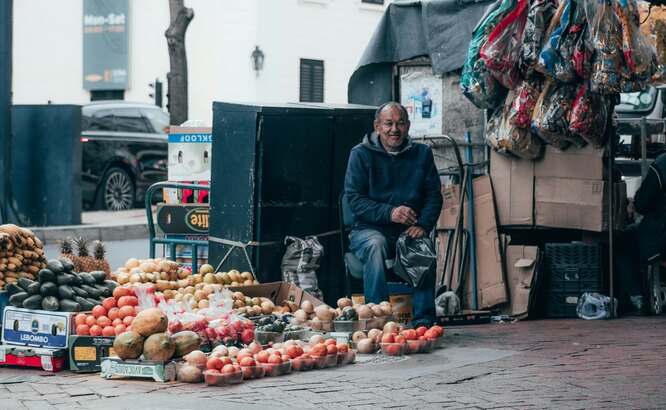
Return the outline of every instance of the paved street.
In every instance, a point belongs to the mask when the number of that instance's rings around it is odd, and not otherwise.
[[[235,408],[365,408],[476,409],[596,408],[613,409],[640,408],[666,408],[666,399],[664,358],[666,354],[666,317],[624,317],[610,321],[585,321],[573,319],[541,320],[450,328],[446,332],[446,347],[429,354],[415,355],[397,363],[363,364],[366,358],[360,356],[357,364],[342,367],[247,381],[232,387],[208,387],[203,384],[162,383],[140,380],[105,380],[94,374],[76,374],[66,371],[52,375],[36,370],[6,368],[0,369],[0,409],[92,408],[97,409],[201,409],[231,406]]]

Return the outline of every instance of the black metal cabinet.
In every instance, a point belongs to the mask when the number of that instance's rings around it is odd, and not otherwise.
[[[213,131],[211,188],[210,201],[211,207],[209,260],[216,266],[227,256],[220,269],[250,270],[242,248],[235,248],[224,241],[245,243],[256,242],[245,248],[259,281],[264,282],[281,280],[280,263],[285,250],[283,242],[286,236],[304,237],[337,230],[337,199],[342,187],[350,150],[372,127],[374,108],[362,106],[314,104],[248,105],[214,102],[213,107]],[[327,298],[337,296],[341,291],[344,276],[339,249],[334,246],[339,242],[337,235],[318,236],[326,252],[317,271],[320,284]]]

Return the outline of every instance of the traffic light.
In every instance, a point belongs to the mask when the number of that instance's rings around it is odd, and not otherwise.
[[[154,99],[155,105],[162,107],[162,82],[160,82],[157,78],[154,83],[150,83],[149,85],[154,91],[148,95],[150,96],[150,97]]]
[[[169,73],[166,74],[167,79],[167,83],[166,102],[166,108],[169,113],[170,113],[170,94],[171,78],[171,74]]]

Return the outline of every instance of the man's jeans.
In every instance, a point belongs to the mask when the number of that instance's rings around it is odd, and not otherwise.
[[[387,237],[378,231],[370,229],[359,230],[355,229],[350,233],[350,250],[364,263],[364,290],[365,302],[378,304],[389,299],[385,261],[394,257],[397,237]],[[430,325],[436,321],[436,315],[434,299],[435,281],[435,276],[432,271],[423,281],[419,288],[415,288],[412,302],[413,308],[413,314],[412,323],[419,323],[424,322]]]

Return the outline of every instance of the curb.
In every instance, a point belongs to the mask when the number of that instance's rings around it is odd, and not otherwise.
[[[46,245],[55,244],[57,240],[61,239],[68,236],[77,237],[88,237],[105,242],[110,241],[114,241],[140,239],[149,239],[149,232],[147,222],[146,223],[126,224],[125,225],[111,224],[77,225],[50,227],[34,227],[28,228]]]

